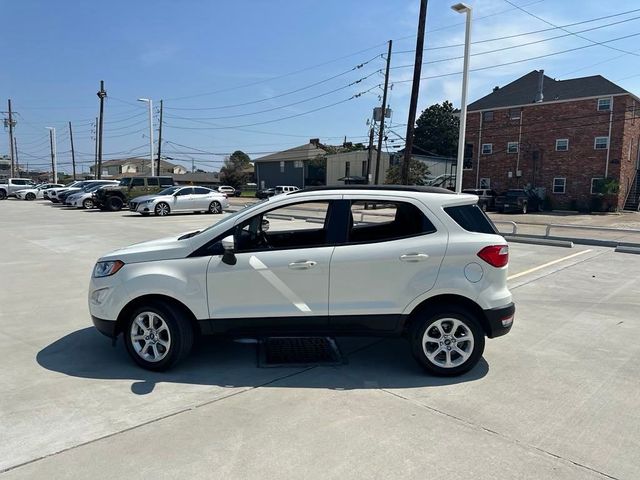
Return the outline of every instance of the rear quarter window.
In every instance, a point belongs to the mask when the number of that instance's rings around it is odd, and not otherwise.
[[[497,234],[499,233],[493,223],[479,207],[477,204],[471,204],[465,205],[446,207],[443,209],[452,219],[466,231],[473,232],[491,234]]]

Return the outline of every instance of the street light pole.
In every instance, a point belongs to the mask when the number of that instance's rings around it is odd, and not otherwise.
[[[456,193],[462,193],[462,188],[463,166],[465,146],[466,120],[467,112],[467,88],[469,68],[469,60],[470,38],[472,18],[472,7],[463,3],[459,3],[450,7],[458,13],[466,13],[465,42],[463,68],[462,91],[461,100],[460,121],[456,173]]]
[[[153,127],[152,104],[152,100],[145,98],[139,98],[138,101],[144,102],[148,103],[149,119],[149,128],[150,154],[151,176],[155,176],[153,142],[154,144],[153,135]]]
[[[53,183],[58,183],[57,166],[57,151],[56,130],[54,127],[46,127],[50,133],[50,145],[51,151],[52,167]]]

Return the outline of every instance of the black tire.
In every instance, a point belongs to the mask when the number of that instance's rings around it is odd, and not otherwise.
[[[223,213],[221,204],[217,201],[212,201],[209,206],[208,212],[212,214],[221,214]]]
[[[82,204],[82,207],[86,209],[90,209],[94,207],[94,204],[93,200],[88,198],[89,199],[85,199]]]
[[[116,196],[112,196],[107,199],[105,204],[106,210],[114,212],[116,211],[120,211],[122,208],[124,204],[121,198],[120,198]]]
[[[478,363],[482,356],[485,344],[484,332],[478,320],[473,314],[460,307],[452,305],[440,307],[436,309],[425,309],[415,313],[409,338],[413,355],[416,360],[428,373],[438,376],[455,376],[463,374],[470,370]],[[443,341],[437,342],[426,342],[423,348],[423,340],[427,331],[429,337]],[[446,326],[453,327],[453,320],[459,322],[454,331],[447,331]],[[458,352],[462,352],[469,356],[466,359]],[[443,335],[438,331],[437,324],[442,329]],[[432,360],[427,356],[427,352],[431,352]],[[445,366],[447,361],[453,364],[450,366]],[[439,349],[441,353],[436,353]]]
[[[4,189],[0,189],[0,200],[5,200],[7,197],[7,193]]]
[[[526,214],[528,209],[528,206],[526,202],[524,202],[521,211],[522,209],[522,214]]]
[[[155,215],[158,216],[164,216],[169,215],[171,210],[170,209],[169,205],[165,202],[161,202],[156,205],[156,206],[154,210]]]
[[[29,201],[32,201],[36,199],[36,195],[34,193],[30,192],[25,195],[25,199]]]
[[[140,366],[148,370],[157,371],[164,371],[173,367],[190,353],[194,340],[194,333],[191,323],[182,310],[167,302],[151,300],[148,304],[135,309],[126,321],[123,333],[125,346],[132,359]],[[169,348],[163,351],[161,345],[156,345],[156,349],[163,357],[158,361],[149,361],[139,354],[137,350],[143,349],[147,341],[143,339],[137,341],[135,346],[132,338],[133,324],[140,315],[143,325],[149,322],[144,320],[150,317],[144,313],[154,313],[154,325],[157,329],[153,335],[164,340],[169,339]],[[149,332],[136,326],[137,333],[144,335]],[[159,317],[167,327],[168,335],[162,329],[162,324],[158,319]]]
[[[150,215],[150,212],[140,212],[142,216],[147,217]]]

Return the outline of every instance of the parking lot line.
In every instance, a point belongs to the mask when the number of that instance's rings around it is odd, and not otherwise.
[[[587,249],[564,257],[546,263],[538,266],[510,276],[506,280],[512,280],[547,267],[564,261],[587,253],[592,251],[592,249]]]

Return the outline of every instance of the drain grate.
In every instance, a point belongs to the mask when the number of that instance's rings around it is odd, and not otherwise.
[[[259,345],[258,363],[260,367],[302,367],[320,365],[338,365],[346,363],[334,339],[329,337],[269,337],[262,340]]]

